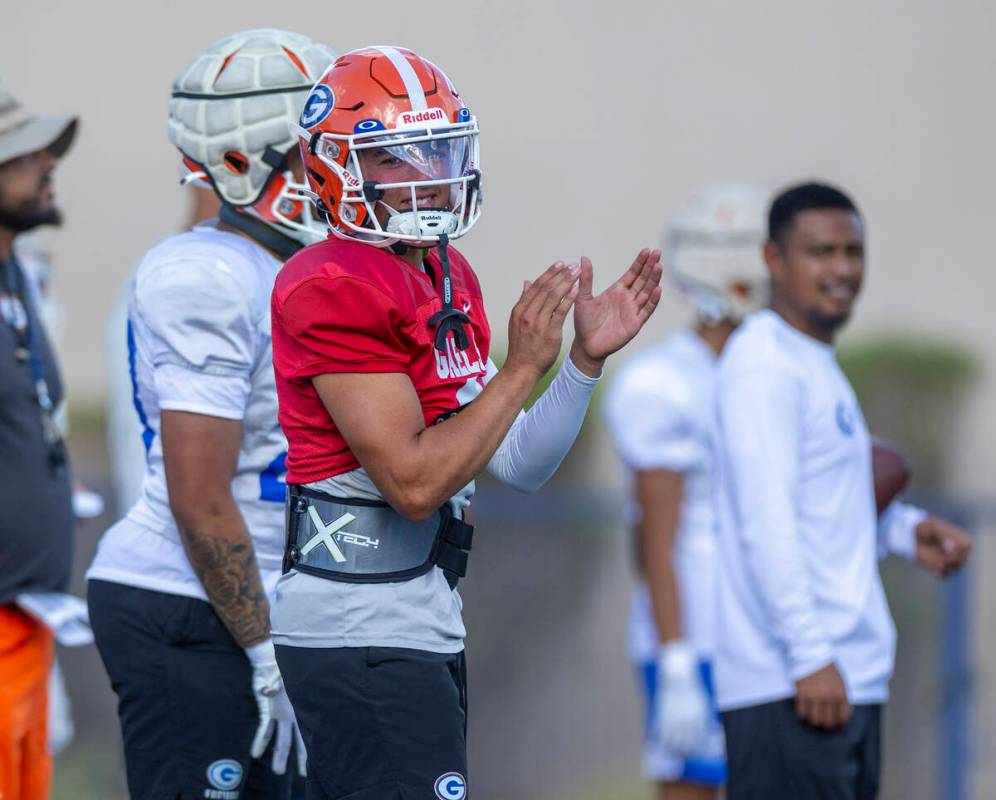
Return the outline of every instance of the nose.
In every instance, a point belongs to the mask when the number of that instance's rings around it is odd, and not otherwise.
[[[46,149],[34,153],[34,158],[40,169],[46,174],[51,172],[55,167],[57,163],[57,158],[50,150]]]
[[[845,251],[838,254],[832,261],[831,267],[833,276],[840,278],[852,278],[858,275],[862,271],[863,265],[863,256],[859,254],[849,253]]]
[[[411,164],[406,163],[403,169],[401,169],[397,180],[404,182],[415,182],[428,180],[431,176],[427,175],[425,171]]]
[[[31,153],[31,159],[34,163],[36,169],[43,175],[48,175],[51,171],[55,169],[55,165],[58,163],[58,159],[54,156],[50,150],[40,150],[36,153]]]

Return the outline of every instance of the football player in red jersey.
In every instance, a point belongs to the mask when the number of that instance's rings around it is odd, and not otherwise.
[[[375,46],[341,56],[313,88],[297,128],[313,197],[335,236],[290,258],[277,278],[271,308],[280,420],[288,439],[288,546],[273,612],[273,632],[281,668],[309,753],[310,798],[463,798],[467,794],[464,635],[457,581],[465,572],[473,528],[462,520],[481,469],[522,490],[536,490],[552,475],[576,437],[605,358],[633,339],[660,300],[660,252],[642,250],[622,277],[600,295],[593,295],[591,262],[557,263],[525,287],[509,321],[508,359],[499,371],[489,358],[491,334],[478,281],[468,262],[448,243],[474,226],[481,212],[477,122],[446,75],[432,63],[405,49]],[[573,306],[575,335],[569,356],[547,390],[526,415],[521,406],[560,353],[563,323]]]

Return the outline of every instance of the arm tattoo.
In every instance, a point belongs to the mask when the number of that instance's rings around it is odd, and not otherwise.
[[[263,588],[252,545],[221,536],[214,536],[206,532],[184,529],[184,543],[190,562],[204,587],[212,606],[239,645],[245,647],[259,642],[270,635],[269,604]]]

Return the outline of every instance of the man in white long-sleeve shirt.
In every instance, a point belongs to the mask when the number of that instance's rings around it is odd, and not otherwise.
[[[772,203],[765,257],[772,279],[772,307],[750,316],[729,343],[721,359],[718,383],[719,466],[718,501],[720,550],[716,686],[726,734],[729,800],[832,798],[863,800],[877,796],[880,753],[880,713],[894,664],[895,632],[877,567],[878,558],[894,551],[943,574],[964,564],[971,546],[964,532],[913,507],[895,502],[876,520],[869,434],[853,391],[836,362],[833,343],[860,290],[864,271],[864,223],[853,201],[837,189],[819,184],[805,184],[785,190]]]

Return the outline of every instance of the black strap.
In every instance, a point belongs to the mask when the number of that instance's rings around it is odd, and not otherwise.
[[[442,536],[443,540],[463,550],[470,551],[472,547],[474,527],[455,517],[450,517],[443,531]]]
[[[260,220],[240,212],[229,204],[222,204],[219,213],[219,219],[226,224],[242,232],[261,245],[275,253],[283,260],[287,260],[305,245],[302,243],[278,231]]]
[[[446,519],[433,552],[432,561],[441,568],[450,588],[456,589],[460,579],[466,576],[469,555],[472,545],[474,527],[460,519],[450,514],[449,504],[445,504],[443,509]]]
[[[446,339],[449,333],[453,332],[455,344],[461,351],[469,349],[469,338],[463,326],[470,323],[470,319],[465,313],[454,308],[452,302],[452,286],[450,266],[447,253],[448,239],[447,234],[440,234],[437,244],[437,248],[442,273],[441,290],[443,306],[442,310],[432,315],[429,320],[429,325],[435,329],[435,339],[434,346],[439,351],[445,353],[447,349]]]
[[[433,563],[438,566],[446,573],[451,573],[458,578],[462,578],[466,576],[469,555],[467,551],[455,547],[440,539],[432,558]]]
[[[261,157],[263,163],[275,170],[282,170],[287,160],[287,154],[281,152],[269,144],[265,149]]]

